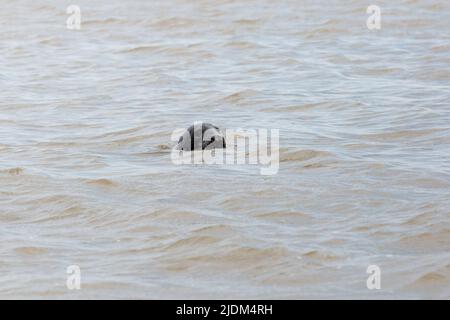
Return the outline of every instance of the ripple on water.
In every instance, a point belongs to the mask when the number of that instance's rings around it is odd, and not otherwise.
[[[15,248],[15,252],[16,252],[23,255],[29,256],[42,255],[48,253],[48,249],[47,248],[39,247],[34,247],[28,246],[26,247],[21,247]]]
[[[115,185],[115,184],[111,179],[101,178],[99,179],[92,179],[87,181],[88,184],[103,187],[110,187]]]
[[[287,151],[283,151],[279,150],[281,151],[280,160],[282,162],[299,162],[309,160],[315,158],[323,158],[331,156],[331,153],[325,151],[315,150],[294,150],[290,151],[286,150]]]
[[[16,176],[22,174],[25,170],[26,169],[19,167],[15,167],[17,168],[6,169],[0,170],[0,173],[5,173],[12,176]]]

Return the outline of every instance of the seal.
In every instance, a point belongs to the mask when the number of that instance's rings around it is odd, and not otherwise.
[[[218,127],[208,123],[198,122],[200,123],[195,123],[188,128],[179,139],[176,149],[185,151],[200,150],[220,148],[226,148],[226,144],[224,136],[221,131]]]

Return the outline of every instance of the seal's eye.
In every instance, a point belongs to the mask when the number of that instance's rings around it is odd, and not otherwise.
[[[214,142],[215,141],[215,137],[214,136],[211,138],[211,142]]]

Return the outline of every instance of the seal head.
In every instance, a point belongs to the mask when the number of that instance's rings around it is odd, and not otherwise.
[[[185,151],[200,150],[220,148],[226,148],[226,144],[224,136],[219,128],[209,123],[204,123],[200,122],[190,126],[183,134],[180,138],[176,147],[176,149]]]

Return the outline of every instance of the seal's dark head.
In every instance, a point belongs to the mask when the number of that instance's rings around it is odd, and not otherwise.
[[[188,128],[183,134],[180,138],[178,142],[177,149],[186,151],[199,150],[211,149],[220,148],[226,148],[226,144],[224,136],[218,127],[208,123],[203,123],[199,122],[201,123],[196,123]]]

